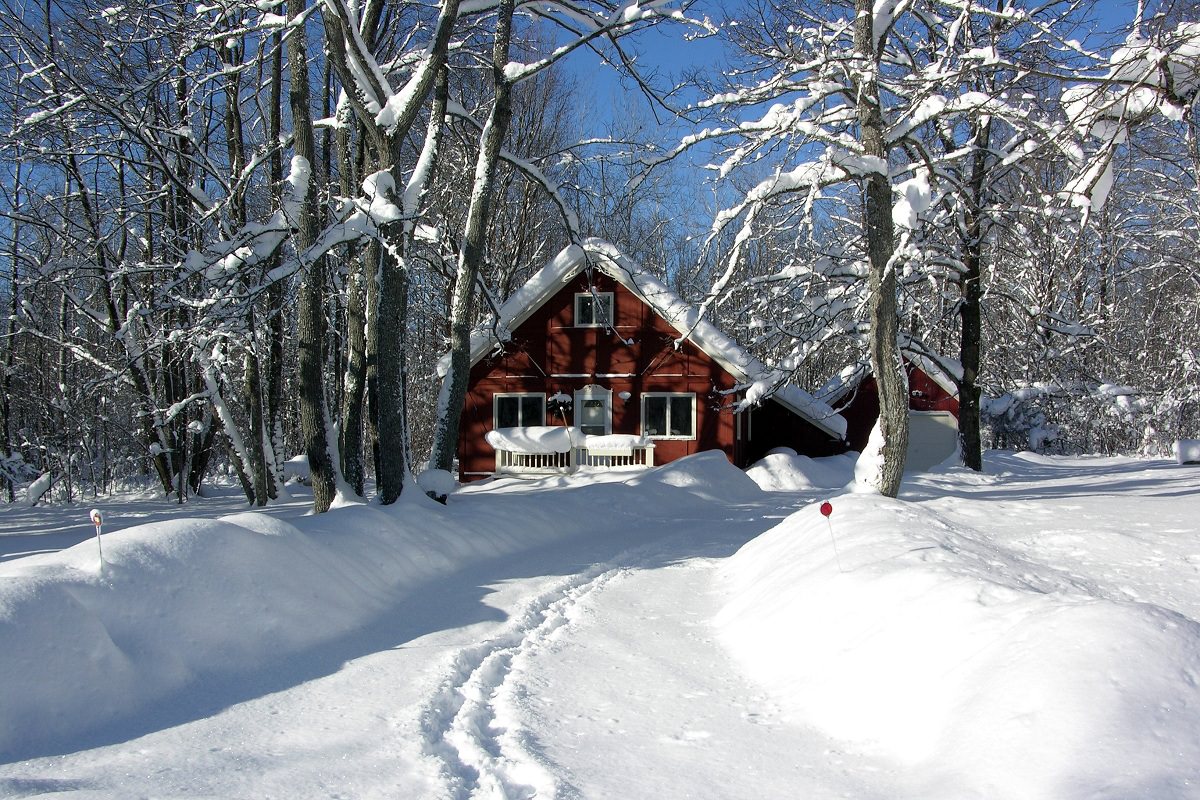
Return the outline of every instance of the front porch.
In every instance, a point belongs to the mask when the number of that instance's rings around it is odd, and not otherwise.
[[[495,476],[534,477],[572,474],[582,469],[646,469],[654,466],[654,442],[642,436],[617,434],[601,435],[586,435],[574,426],[534,426],[517,428],[502,428],[487,432],[485,438],[495,451]]]

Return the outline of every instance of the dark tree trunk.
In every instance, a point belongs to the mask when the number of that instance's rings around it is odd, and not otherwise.
[[[340,435],[343,476],[359,497],[363,495],[365,480],[363,410],[365,395],[366,367],[366,260],[361,247],[353,244],[349,260],[349,272],[346,289],[346,359]],[[335,140],[343,196],[354,196],[359,180],[351,148],[350,126],[352,122],[346,109],[338,108],[338,118],[343,124],[338,128]]]
[[[961,455],[965,466],[976,471],[982,471],[982,450],[980,410],[981,392],[977,382],[982,358],[982,267],[983,227],[982,223],[984,199],[987,151],[990,137],[990,124],[985,122],[976,131],[976,149],[973,155],[966,215],[966,237],[963,260],[964,270],[961,282],[960,319],[960,356],[963,372],[959,385],[959,435]]]
[[[308,459],[313,492],[314,512],[321,513],[328,510],[336,494],[336,459],[330,454],[329,420],[323,375],[325,329],[323,308],[324,258],[317,258],[305,265],[298,296],[297,332],[299,363],[299,398],[301,430]],[[288,31],[289,98],[292,115],[295,156],[306,163],[292,166],[308,170],[295,237],[296,251],[301,255],[317,240],[317,209],[315,185],[315,145],[311,118],[306,39],[303,26],[295,26]],[[288,18],[293,21],[300,16],[305,4],[304,0],[288,0]]]
[[[877,383],[880,403],[879,425],[883,436],[883,462],[878,489],[885,496],[896,497],[899,493],[908,446],[908,402],[907,379],[898,345],[897,280],[893,260],[894,251],[891,183],[885,172],[876,171],[864,180],[864,219],[869,265],[870,358]],[[857,88],[861,144],[866,155],[881,158],[886,172],[887,151],[884,142],[885,129],[875,71],[880,67],[876,53],[879,43],[873,39],[873,0],[856,0],[855,49],[863,68]]]

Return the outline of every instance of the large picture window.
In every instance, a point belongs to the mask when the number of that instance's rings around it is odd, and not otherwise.
[[[600,327],[612,325],[613,316],[613,292],[575,293],[575,327]]]
[[[696,397],[694,393],[647,393],[642,396],[642,427],[643,435],[654,438],[695,439],[696,408]]]
[[[504,428],[540,426],[545,424],[545,415],[546,399],[544,394],[511,394],[494,394],[494,429]]]

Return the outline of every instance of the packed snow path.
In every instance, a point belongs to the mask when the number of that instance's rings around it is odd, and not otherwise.
[[[701,796],[739,798],[751,786],[781,792],[853,787],[856,798],[873,796],[865,781],[838,756],[838,745],[814,733],[783,723],[769,697],[744,679],[716,641],[710,623],[721,602],[713,587],[715,564],[731,554],[729,528],[720,536],[684,533],[626,551],[609,561],[562,580],[526,602],[503,634],[457,654],[450,674],[423,713],[425,748],[442,761],[441,773],[453,798],[569,798]]]

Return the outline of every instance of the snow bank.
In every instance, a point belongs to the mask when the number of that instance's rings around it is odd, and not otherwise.
[[[1195,463],[1200,463],[1200,440],[1192,439],[1182,439],[1175,442],[1173,448],[1178,464]]]
[[[1091,595],[1060,571],[1020,560],[946,524],[918,507],[875,496],[849,495],[834,499],[835,552],[828,525],[813,505],[743,547],[722,570],[732,595],[717,619],[721,637],[751,676],[763,683],[793,719],[910,765],[923,783],[919,796],[1045,799],[1068,797],[1182,797],[1200,753],[1200,688],[1200,624],[1157,606]]]
[[[485,520],[479,511],[443,508],[420,495],[387,510],[358,504],[298,521],[304,529],[251,511],[217,520],[183,519],[134,527],[104,537],[105,569],[101,574],[94,540],[58,553],[5,562],[0,570],[0,673],[5,676],[4,701],[0,708],[0,756],[37,751],[164,701],[202,676],[243,673],[365,626],[414,588],[465,563],[530,547],[583,526],[556,526],[550,516],[527,501],[513,514],[503,498],[490,503],[499,518]]]
[[[26,505],[33,506],[49,491],[52,481],[52,474],[46,471],[33,481],[25,490],[25,501]]]
[[[581,441],[582,436],[574,427],[552,426],[530,426],[526,427],[499,428],[485,433],[485,441],[496,450],[504,450],[512,452],[545,454],[570,452],[571,448]]]
[[[307,454],[302,454],[292,457],[284,462],[284,477],[285,481],[298,481],[306,483],[310,480],[310,468]]]
[[[791,452],[772,452],[746,470],[746,474],[764,491],[797,491],[815,488],[838,488],[846,485],[854,478],[853,469],[857,457],[854,453],[816,459]]]
[[[761,497],[761,490],[743,471],[732,465],[721,451],[712,450],[701,452],[678,459],[664,466],[639,474],[625,483],[629,486],[657,489],[656,497],[662,499],[661,488],[670,487],[686,490],[690,494],[707,500],[750,501]]]
[[[0,573],[0,671],[5,677],[5,702],[0,711],[0,754],[37,746],[121,716],[164,697],[204,674],[237,672],[330,639],[356,627],[383,610],[396,589],[447,567],[448,560],[412,549],[424,539],[383,511],[360,506],[331,514],[346,523],[349,536],[333,547],[273,518],[251,512],[219,520],[182,519],[131,528],[103,537],[105,567],[101,573],[94,540],[58,553],[8,562]],[[418,520],[428,513],[414,507],[409,510]],[[353,581],[338,577],[339,573],[354,574]]]
[[[101,571],[94,538],[60,552],[0,562],[0,664],[0,760],[57,751],[66,752],[125,721],[145,718],[148,709],[173,706],[198,680],[238,683],[241,677],[351,633],[390,613],[403,598],[467,565],[575,537],[592,535],[695,509],[706,497],[725,498],[724,486],[753,485],[718,453],[698,456],[639,474],[645,486],[574,483],[570,491],[517,494],[456,492],[445,507],[414,491],[389,508],[355,503],[289,522],[251,511],[213,519],[184,518],[133,527],[103,536],[105,568]]]

